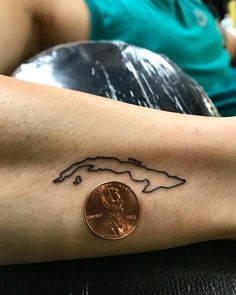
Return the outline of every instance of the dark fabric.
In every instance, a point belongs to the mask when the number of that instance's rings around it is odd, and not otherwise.
[[[206,243],[157,252],[125,256],[82,260],[54,263],[2,267],[0,270],[0,295],[44,295],[48,294],[63,295],[149,295],[185,295],[189,294],[200,295],[232,295],[236,294],[236,271],[235,242],[224,241]]]
[[[15,266],[0,267],[0,295],[43,295],[47,294],[64,295],[129,295],[212,295],[236,295],[236,241],[214,241],[168,250],[156,252],[115,257],[78,260],[73,261]],[[87,43],[61,47],[43,53],[30,61],[16,71],[15,76],[33,81],[39,79],[40,70],[44,77],[40,82],[80,90],[87,88],[87,92],[96,93],[111,98],[155,108],[164,108],[181,112],[181,108],[191,113],[212,116],[216,115],[211,103],[199,87],[176,67],[162,57],[156,56],[159,62],[154,63],[154,56],[145,51],[122,44],[113,43],[93,44]],[[151,104],[144,92],[152,85],[153,89],[148,94],[154,93]],[[130,88],[136,93],[136,103],[132,95],[128,95]],[[143,88],[148,72],[150,76],[147,85]],[[171,96],[174,90],[178,94],[175,100]],[[141,73],[145,74],[141,84],[138,80],[142,78]]]

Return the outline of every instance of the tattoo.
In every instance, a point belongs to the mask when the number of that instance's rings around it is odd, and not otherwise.
[[[98,156],[93,158],[91,157],[86,158],[80,161],[77,161],[61,172],[57,178],[52,181],[56,183],[64,182],[63,181],[84,168],[86,168],[88,172],[110,172],[118,175],[125,174],[129,176],[132,181],[145,184],[142,191],[144,193],[150,193],[155,191],[159,189],[171,189],[186,183],[186,180],[181,178],[177,176],[172,176],[167,173],[168,172],[156,170],[148,167],[144,165],[139,161],[133,158],[128,158],[130,159],[124,161],[114,157]],[[82,181],[82,177],[76,174],[73,183],[78,186]]]

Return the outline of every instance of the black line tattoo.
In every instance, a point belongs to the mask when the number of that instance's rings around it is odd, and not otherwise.
[[[56,183],[64,182],[63,181],[84,168],[86,168],[88,172],[109,172],[120,175],[122,174],[126,174],[130,177],[132,181],[145,184],[142,193],[150,193],[155,191],[159,189],[171,189],[186,183],[186,180],[181,178],[177,176],[172,176],[167,173],[168,172],[156,170],[148,167],[144,165],[139,161],[133,158],[129,158],[128,160],[124,161],[114,157],[98,156],[93,158],[91,157],[86,158],[80,161],[77,161],[61,172],[57,178],[52,181]],[[82,181],[81,175],[75,175],[74,184],[79,185]]]

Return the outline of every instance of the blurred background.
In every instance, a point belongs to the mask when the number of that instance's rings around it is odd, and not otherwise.
[[[216,18],[222,23],[223,27],[224,27],[236,35],[236,0],[204,0],[204,1],[208,6]]]

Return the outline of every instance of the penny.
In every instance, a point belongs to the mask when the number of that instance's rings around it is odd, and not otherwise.
[[[141,211],[139,200],[130,187],[125,184],[118,182],[109,182],[98,185],[89,195],[85,205],[85,220],[90,229],[98,236],[105,239],[112,240],[121,239],[127,236],[133,232],[137,226],[139,222]]]

